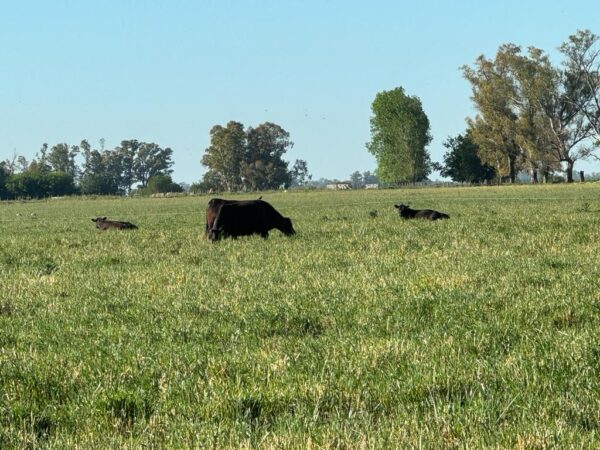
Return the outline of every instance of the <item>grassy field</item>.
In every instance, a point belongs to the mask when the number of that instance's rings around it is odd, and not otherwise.
[[[298,234],[290,239],[275,230],[267,241],[255,237],[211,243],[204,241],[204,210],[208,197],[161,199],[68,199],[0,204],[0,448],[212,447],[217,448],[380,448],[401,447],[600,448],[600,184],[574,185],[333,192],[263,193],[263,198],[292,219]],[[435,208],[450,214],[450,221],[401,221],[392,205],[400,200],[418,208]],[[128,232],[98,232],[89,218],[99,215],[136,222],[141,229]]]

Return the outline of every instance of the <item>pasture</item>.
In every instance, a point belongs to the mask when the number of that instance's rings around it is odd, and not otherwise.
[[[0,448],[103,448],[136,447],[268,448],[511,447],[524,448],[563,447],[596,448],[600,447],[600,184],[577,185],[411,189],[374,191],[262,193],[264,199],[292,220],[298,234],[289,238],[274,230],[266,242],[258,236],[209,244],[204,238],[204,209],[210,196],[154,199],[64,199],[0,204]],[[401,202],[449,213],[450,221],[401,220],[393,204]],[[139,230],[98,232],[91,217],[133,221]],[[253,193],[226,198],[256,198]]]

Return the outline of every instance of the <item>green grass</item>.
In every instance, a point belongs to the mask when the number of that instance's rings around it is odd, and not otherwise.
[[[290,239],[275,230],[267,241],[254,237],[210,243],[203,238],[206,197],[162,199],[72,199],[0,204],[0,448],[239,447],[277,448],[442,447],[598,448],[600,444],[600,184],[575,185],[333,192],[263,193],[264,198],[293,221],[298,234]],[[450,221],[401,221],[392,205],[399,201],[450,213]],[[98,232],[89,218],[99,215],[138,223],[140,230]]]

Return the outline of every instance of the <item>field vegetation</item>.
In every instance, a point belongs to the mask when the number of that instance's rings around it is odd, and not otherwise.
[[[204,239],[204,209],[209,197],[60,199],[0,204],[0,448],[97,448],[148,447],[259,448],[512,447],[599,448],[600,437],[600,184],[417,189],[335,192],[264,192],[263,198],[293,220],[298,234],[289,238],[274,230],[267,241],[254,237],[210,243]],[[399,202],[446,212],[452,217],[446,221],[401,221],[392,204]],[[98,216],[133,221],[140,230],[100,232],[89,219]],[[229,198],[255,198],[253,193]]]

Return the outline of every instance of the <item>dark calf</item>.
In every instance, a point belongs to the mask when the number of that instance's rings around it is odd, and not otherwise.
[[[419,210],[415,210],[411,209],[408,205],[401,204],[397,204],[393,206],[398,209],[400,217],[405,218],[403,219],[418,218],[432,220],[445,219],[449,219],[449,215],[433,210],[427,209]]]
[[[96,223],[96,228],[101,229],[99,230],[116,229],[120,230],[123,229],[137,229],[137,226],[129,222],[117,221],[109,220],[105,217],[98,217],[90,220]]]

